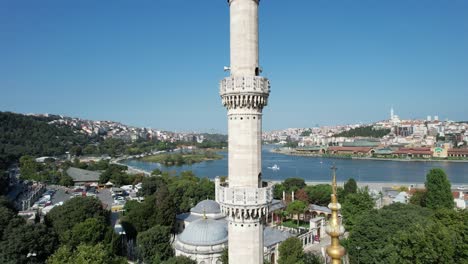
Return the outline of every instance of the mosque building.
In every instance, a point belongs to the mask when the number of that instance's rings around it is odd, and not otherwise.
[[[173,245],[177,256],[186,256],[197,261],[198,264],[220,264],[223,251],[228,248],[228,222],[222,213],[220,205],[216,201],[210,200],[203,200],[190,210],[190,212],[177,215],[176,220],[176,227],[179,233],[176,237]],[[309,219],[310,225],[309,229],[299,233],[295,233],[275,225],[276,213],[285,208],[283,200],[272,200],[271,214],[263,231],[263,258],[268,260],[273,264],[277,263],[279,254],[278,250],[280,243],[290,237],[297,236],[303,243],[304,248],[313,243],[318,243],[316,238],[325,235],[325,224],[326,214]]]

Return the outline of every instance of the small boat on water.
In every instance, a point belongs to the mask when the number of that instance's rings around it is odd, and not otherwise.
[[[267,168],[275,171],[280,170],[280,167],[276,164],[275,164],[271,167],[269,167]]]

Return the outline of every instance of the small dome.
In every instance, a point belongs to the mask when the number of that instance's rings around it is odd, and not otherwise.
[[[206,214],[216,214],[221,213],[220,206],[216,201],[210,200],[204,200],[200,202],[195,206],[191,210],[192,213],[201,214],[205,213]]]
[[[192,245],[197,246],[204,246],[215,245],[223,243],[228,240],[228,234],[226,222],[224,221],[203,218],[194,222],[193,222],[178,236],[178,240],[183,243]]]

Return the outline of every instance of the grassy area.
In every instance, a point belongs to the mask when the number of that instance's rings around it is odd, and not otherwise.
[[[308,222],[300,221],[299,220],[299,225],[297,225],[297,220],[286,220],[288,221],[283,221],[282,226],[288,227],[291,228],[296,228],[300,227],[309,228],[310,224]]]
[[[197,163],[205,161],[222,159],[224,157],[216,152],[209,150],[204,151],[197,151],[186,153],[179,153],[161,154],[143,157],[141,160],[149,162],[161,163],[167,166],[172,166],[176,165],[177,166],[189,164]]]

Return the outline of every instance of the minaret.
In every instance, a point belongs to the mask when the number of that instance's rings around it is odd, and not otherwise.
[[[331,168],[333,172],[332,187],[333,192],[331,196],[331,202],[328,207],[331,209],[332,213],[329,223],[326,227],[326,232],[331,238],[331,244],[326,249],[327,254],[329,255],[332,260],[331,264],[342,264],[341,258],[346,254],[344,247],[340,245],[339,237],[344,234],[344,227],[340,223],[339,216],[338,218],[338,213],[341,207],[337,200],[337,193],[336,172],[337,168],[334,166]]]
[[[230,68],[230,76],[222,80],[220,86],[220,93],[223,105],[228,109],[228,116],[229,152],[228,159],[228,182],[221,184],[218,178],[216,184],[216,198],[228,220],[229,242],[229,263],[234,264],[254,264],[263,263],[263,225],[272,197],[272,187],[265,186],[261,180],[261,145],[262,123],[262,108],[266,106],[270,90],[269,80],[260,76],[261,70],[259,65],[258,38],[258,12],[259,0],[228,0],[230,8]]]

